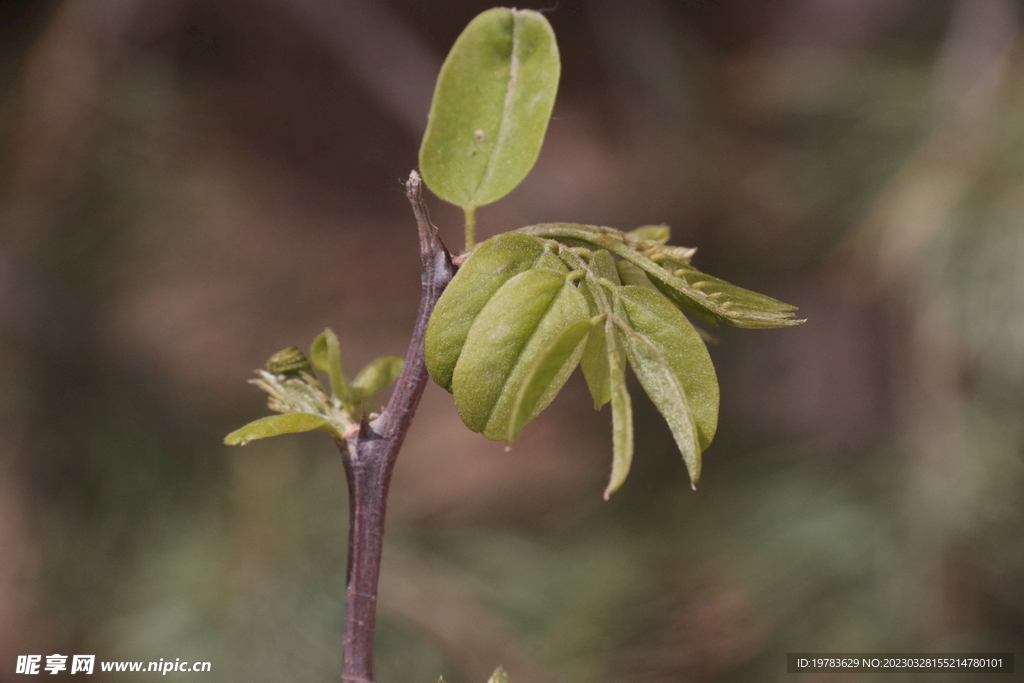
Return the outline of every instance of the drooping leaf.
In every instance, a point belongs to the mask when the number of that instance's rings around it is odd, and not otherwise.
[[[701,465],[701,448],[696,425],[680,381],[663,355],[644,335],[629,331],[624,336],[629,361],[645,391],[668,424],[694,484],[699,480]]]
[[[578,363],[582,350],[581,343],[596,322],[603,323],[603,319],[581,320],[564,329],[537,358],[519,392],[512,409],[509,425],[507,440],[509,444],[513,443],[526,423],[536,416],[538,406],[548,404],[553,398],[552,388],[557,392],[565,378]]]
[[[616,293],[626,324],[622,330],[629,361],[646,392],[668,423],[694,483],[700,478],[700,454],[712,441],[717,424],[718,396],[717,379],[705,346],[694,328],[674,306],[654,291],[626,285]]]
[[[385,356],[376,359],[369,364],[356,376],[351,385],[360,399],[373,397],[397,379],[404,364],[404,359],[399,356]]]
[[[606,322],[607,361],[612,412],[613,458],[611,475],[603,499],[608,500],[613,492],[619,489],[626,479],[630,470],[633,454],[633,426],[631,400],[626,383],[625,370],[626,364],[620,349],[619,333],[615,330],[613,321],[609,318]]]
[[[487,303],[473,322],[453,373],[452,388],[459,413],[467,427],[495,440],[506,439],[513,405],[526,378],[538,358],[564,329],[581,320],[588,319],[586,303],[582,295],[565,276],[546,268],[537,268],[520,274],[507,281]],[[551,385],[556,392],[568,377],[568,372],[556,377]],[[535,410],[540,412],[547,404],[542,397]]]
[[[596,410],[598,410],[611,399],[611,391],[609,383],[609,370],[604,325],[598,325],[593,328],[586,341],[580,363],[582,371]],[[598,303],[598,299],[607,299],[607,296],[599,284],[586,277],[580,287],[592,316],[607,315],[604,311],[611,308],[609,303],[602,305]]]
[[[707,448],[713,440],[717,426],[719,403],[719,391],[716,373],[705,343],[695,328],[678,309],[655,291],[625,285],[616,292],[632,330],[645,336],[664,357],[683,388],[699,432],[701,449]]]
[[[288,413],[290,414],[273,415],[254,421],[227,435],[224,440],[225,445],[243,445],[254,440],[290,433],[298,433],[311,431],[319,429],[330,432],[337,438],[343,437],[331,422],[324,416],[307,413]]]
[[[588,337],[581,361],[581,367],[596,410],[600,408],[611,399],[604,326],[594,328]],[[600,283],[588,276],[579,287],[585,297],[592,316],[605,315],[610,311],[611,306],[607,291]],[[595,276],[615,286],[620,282],[613,257],[606,250],[597,250],[591,254],[589,266]]]
[[[419,156],[420,169],[427,186],[440,198],[464,208],[474,208],[496,201],[516,187],[531,169],[539,153],[554,103],[560,71],[559,55],[554,33],[544,16],[535,11],[495,8],[484,12],[472,20],[456,41],[445,61],[439,75]]]
[[[439,299],[428,324],[425,339],[425,360],[431,379],[447,390],[451,392],[452,376],[472,324],[486,304],[509,279],[531,268],[547,253],[543,241],[537,238],[511,232],[500,234],[479,244],[460,268]]]

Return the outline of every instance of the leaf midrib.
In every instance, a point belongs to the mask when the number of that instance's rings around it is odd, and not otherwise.
[[[495,145],[488,157],[487,164],[480,181],[474,191],[472,209],[480,205],[475,203],[479,199],[481,188],[485,188],[491,180],[496,166],[495,160],[508,135],[510,117],[507,114],[510,109],[517,82],[520,63],[519,54],[520,29],[521,23],[519,10],[513,9],[511,13],[512,17],[512,45],[510,61],[510,71]]]
[[[539,318],[537,323],[530,335],[520,346],[516,352],[515,359],[511,366],[511,368],[503,383],[500,391],[496,393],[495,399],[488,409],[483,431],[487,431],[489,425],[494,416],[494,411],[505,395],[509,385],[508,380],[512,377],[522,358],[523,353],[534,337],[555,304],[562,292],[563,284],[556,292]]]

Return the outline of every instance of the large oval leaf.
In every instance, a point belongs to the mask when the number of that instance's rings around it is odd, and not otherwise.
[[[560,71],[559,55],[553,31],[544,16],[534,11],[496,8],[484,12],[473,19],[456,41],[443,65],[436,85],[426,131],[419,154],[420,169],[427,186],[440,198],[464,208],[474,208],[496,201],[516,187],[531,169],[539,153],[554,103]]]
[[[458,410],[466,426],[494,440],[506,439],[511,412],[521,387],[539,357],[564,330],[579,321],[589,319],[585,299],[565,276],[546,268],[538,268],[520,274],[511,279],[491,298],[473,323],[453,373],[452,388]],[[554,390],[547,399],[551,399],[567,378],[566,374],[552,382]],[[534,411],[539,412],[547,405],[542,398]]]
[[[645,337],[665,359],[674,375],[679,379],[697,427],[701,449],[707,448],[714,436],[717,426],[719,402],[719,392],[716,374],[706,346],[695,328],[675,306],[660,294],[645,288],[633,286],[623,286],[616,293],[632,329]]]
[[[543,240],[517,233],[502,233],[480,244],[460,268],[439,299],[429,321],[425,337],[425,361],[432,380],[450,392],[453,373],[472,324],[485,305],[510,278],[531,268],[546,254]]]

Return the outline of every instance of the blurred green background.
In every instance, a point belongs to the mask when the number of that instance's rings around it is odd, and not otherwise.
[[[969,674],[787,675],[786,652],[1022,652],[1024,626],[1024,11],[1014,0],[559,0],[547,14],[560,40],[564,76],[538,167],[516,192],[478,214],[482,237],[531,223],[564,220],[625,228],[666,221],[705,271],[798,305],[809,323],[786,331],[711,330],[722,391],[722,422],[695,493],[666,427],[644,398],[636,397],[638,450],[633,475],[608,504],[600,499],[610,463],[610,416],[594,412],[579,376],[509,452],[462,427],[447,393],[429,387],[395,472],[380,597],[378,681],[482,683],[499,662],[517,683],[1006,680]],[[227,449],[223,435],[266,412],[262,395],[245,381],[275,350],[308,343],[326,325],[338,331],[350,370],[383,353],[403,354],[419,298],[418,243],[401,182],[414,165],[437,69],[458,32],[488,3],[453,0],[3,0],[0,17],[0,682],[13,681],[17,654],[95,654],[98,660],[208,659],[213,673],[176,676],[219,681],[329,681],[340,675],[347,502],[341,462],[328,438],[309,434]],[[461,244],[459,211],[432,199],[431,212],[449,246]]]

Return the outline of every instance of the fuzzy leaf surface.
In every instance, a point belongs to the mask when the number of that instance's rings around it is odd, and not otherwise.
[[[606,325],[595,326],[588,336],[581,358],[581,368],[596,410],[600,410],[611,398],[611,390],[609,382],[609,368],[606,339]],[[580,290],[584,295],[591,316],[606,315],[605,307],[597,302],[605,296],[600,285],[587,278],[581,283]]]
[[[562,331],[579,321],[589,319],[586,303],[582,295],[565,276],[546,268],[537,268],[519,274],[507,281],[487,303],[473,322],[453,374],[452,388],[459,413],[467,427],[497,441],[507,437],[512,408],[522,386],[537,360]],[[563,384],[569,373],[565,372],[552,382],[551,399]],[[547,406],[546,395],[536,407],[537,413]]]
[[[626,285],[616,292],[631,328],[649,340],[665,359],[674,375],[679,379],[698,430],[701,450],[707,448],[713,440],[717,427],[719,404],[719,390],[716,373],[705,343],[695,328],[677,308],[655,291]]]
[[[436,85],[426,130],[419,153],[420,170],[428,187],[440,198],[464,208],[473,208],[490,203],[506,195],[522,181],[537,159],[552,111],[560,73],[560,59],[554,33],[544,16],[535,11],[494,8],[475,17],[455,42],[443,65]]]
[[[515,276],[533,267],[547,253],[542,240],[517,233],[502,233],[480,244],[458,270],[438,301],[429,321],[425,338],[425,360],[431,378],[440,386],[451,392],[453,374],[472,324],[488,302],[505,283]]]
[[[626,479],[631,468],[634,446],[633,424],[631,400],[626,383],[625,364],[618,333],[610,319],[606,323],[606,345],[610,398],[612,409],[613,457],[611,476],[604,494],[605,501],[609,499],[612,493],[619,489]]]
[[[578,362],[583,349],[581,344],[594,324],[594,320],[581,320],[564,329],[536,360],[520,390],[513,406],[507,438],[509,444],[513,443],[524,426],[540,412],[538,408],[548,405]]]
[[[611,399],[611,391],[609,383],[607,349],[605,339],[605,325],[596,327],[588,337],[581,361],[581,367],[596,410],[599,409]],[[611,308],[607,292],[603,286],[590,277],[586,277],[580,288],[585,297],[592,316],[607,314]],[[598,250],[592,253],[589,266],[594,275],[616,285],[620,284],[615,262],[610,253],[604,250]]]
[[[665,254],[674,256],[659,263],[654,260],[657,256],[644,249],[642,254],[627,238],[626,234],[610,228],[578,224],[551,223],[530,226],[519,231],[525,234],[584,243],[606,249],[642,269],[657,288],[676,305],[698,314],[713,322],[721,320],[739,327],[754,328],[767,328],[791,326],[805,322],[792,316],[796,307],[705,274],[686,263],[681,253],[693,251],[675,247],[664,246]],[[657,247],[657,242],[649,241],[645,245]]]

